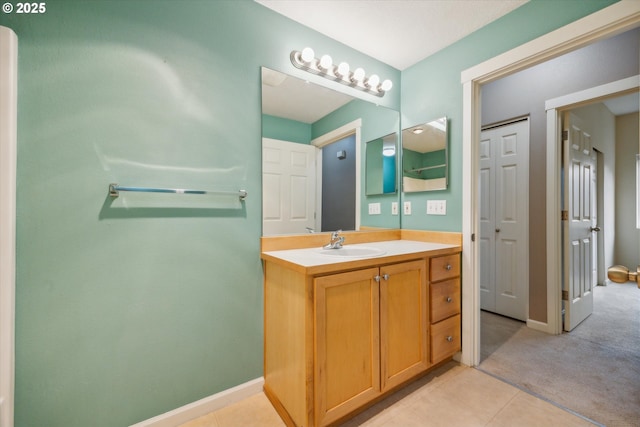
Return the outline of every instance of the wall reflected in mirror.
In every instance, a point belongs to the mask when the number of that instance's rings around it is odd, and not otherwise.
[[[365,157],[366,161],[365,168],[365,181],[366,195],[373,195],[392,194],[397,192],[397,155],[398,133],[392,133],[366,143]]]
[[[397,151],[397,138],[399,131],[399,113],[395,111],[265,67],[261,69],[262,83],[263,211],[263,235],[298,234],[308,232],[334,231],[335,229],[358,230],[361,226],[387,228],[400,228],[400,216],[390,214],[391,201],[398,202],[397,182],[399,173],[395,174],[394,191],[389,193],[382,191],[376,195],[367,195],[365,171],[365,141],[389,140],[389,135],[395,135]],[[389,205],[381,214],[369,216],[367,206],[373,202]]]
[[[402,192],[417,192],[443,190],[447,188],[448,182],[448,120],[445,116],[435,120],[402,130],[402,165],[403,173]]]

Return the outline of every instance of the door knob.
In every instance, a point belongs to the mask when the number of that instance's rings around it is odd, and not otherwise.
[[[501,231],[500,228],[496,228],[495,231],[497,233],[499,233]]]
[[[599,232],[601,230],[600,227],[596,226],[595,227],[591,227],[590,230],[592,232]]]

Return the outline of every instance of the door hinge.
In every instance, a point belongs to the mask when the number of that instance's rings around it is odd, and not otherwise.
[[[569,296],[568,291],[564,290],[562,292],[562,300],[567,301],[569,300]]]
[[[567,141],[569,136],[568,134],[568,130],[563,130],[562,133],[562,141]]]
[[[561,220],[564,221],[568,220],[568,211],[566,210],[562,210],[561,213]]]

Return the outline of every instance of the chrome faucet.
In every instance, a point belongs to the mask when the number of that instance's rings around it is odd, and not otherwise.
[[[338,230],[333,232],[332,231],[330,243],[326,244],[328,245],[323,246],[324,249],[341,249],[345,240],[345,237],[339,235],[342,231],[343,230]]]

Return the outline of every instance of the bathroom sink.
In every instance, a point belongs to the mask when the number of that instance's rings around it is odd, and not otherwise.
[[[352,247],[347,246],[339,249],[325,249],[321,248],[316,251],[322,255],[339,257],[346,258],[358,258],[375,257],[383,255],[387,252],[386,251],[373,247],[360,246],[356,246]]]

